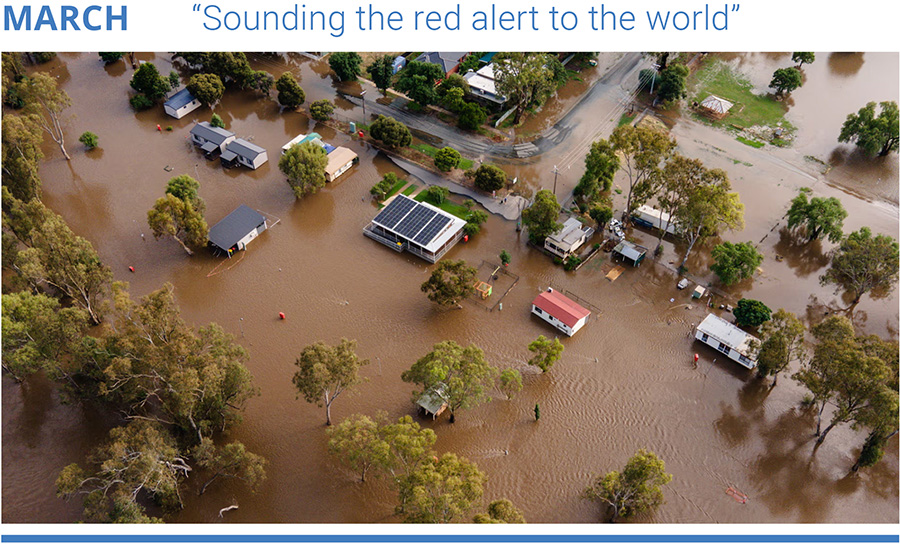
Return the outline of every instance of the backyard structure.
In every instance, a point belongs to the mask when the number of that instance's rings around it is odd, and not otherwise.
[[[666,233],[671,235],[675,235],[677,228],[677,222],[673,219],[670,220],[670,215],[664,212],[646,205],[640,205],[632,215],[632,221],[636,225],[650,229],[665,229]]]
[[[164,104],[165,113],[177,119],[180,119],[200,107],[201,103],[189,92],[187,88],[183,88],[168,99]]]
[[[558,291],[550,288],[538,295],[532,303],[532,313],[541,318],[569,336],[573,335],[584,326],[591,312]]]
[[[390,201],[363,230],[363,234],[399,252],[407,251],[434,264],[462,238],[465,221],[427,203],[417,201],[400,193]]]
[[[584,225],[577,218],[569,218],[563,225],[561,230],[551,235],[545,239],[544,248],[555,255],[564,259],[576,252],[594,233],[594,229]]]
[[[263,215],[247,206],[242,204],[210,229],[208,235],[209,242],[214,248],[224,252],[230,257],[234,251],[246,249],[246,245],[268,228],[267,221]]]
[[[467,53],[463,52],[424,52],[414,60],[418,62],[429,63],[439,65],[445,74],[450,74],[456,72],[460,63]]]
[[[268,161],[266,150],[243,139],[236,139],[229,142],[221,156],[221,159],[224,166],[231,167],[238,165],[242,165],[255,170]]]
[[[443,383],[438,383],[421,395],[417,401],[417,405],[427,414],[431,414],[433,420],[448,408],[444,393],[447,386]]]
[[[496,84],[494,76],[493,64],[489,64],[476,71],[469,71],[463,76],[470,87],[470,95],[474,98],[481,99],[493,104],[501,106],[506,103],[506,98],[496,92]]]
[[[748,369],[754,369],[757,365],[757,356],[759,344],[759,340],[736,326],[714,314],[710,313],[698,326],[695,333],[695,338],[719,351]]]
[[[193,144],[200,148],[207,156],[211,156],[217,153],[224,153],[227,146],[235,140],[235,134],[231,132],[221,128],[211,126],[209,122],[204,121],[198,123],[191,129],[190,133]]]
[[[639,266],[645,257],[647,250],[645,247],[623,240],[616,245],[613,250],[613,260],[617,257],[621,260],[635,267]]]
[[[325,171],[326,182],[332,182],[359,162],[358,154],[348,148],[342,147],[335,147],[327,154],[328,162]]]
[[[284,155],[292,146],[301,144],[305,142],[309,142],[314,143],[324,148],[326,146],[317,132],[313,132],[308,134],[301,134],[282,146],[282,155]],[[328,153],[327,148],[325,153]]]
[[[700,107],[703,112],[714,119],[722,119],[727,115],[729,110],[734,106],[732,102],[719,97],[711,94],[701,102]]]

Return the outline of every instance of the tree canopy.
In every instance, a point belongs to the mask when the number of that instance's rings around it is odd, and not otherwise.
[[[384,93],[390,86],[393,74],[393,58],[389,55],[383,55],[375,59],[366,69],[378,89]]]
[[[672,475],[665,473],[665,463],[652,452],[641,449],[627,462],[622,472],[612,471],[602,476],[598,476],[586,490],[584,495],[589,499],[599,501],[612,510],[611,521],[621,518],[625,518],[652,510],[663,503],[663,492],[662,487],[671,481]]]
[[[316,192],[326,185],[325,169],[328,163],[328,156],[323,148],[311,142],[305,142],[290,147],[279,159],[279,168],[286,177],[288,183],[297,199]]]
[[[427,460],[419,467],[398,481],[399,501],[397,511],[407,523],[450,523],[466,516],[482,498],[486,476],[471,462],[452,453],[446,453],[436,460]]]
[[[560,358],[564,349],[563,345],[557,337],[551,340],[541,335],[528,345],[528,349],[534,356],[527,363],[540,369],[542,373],[547,372]]]
[[[190,77],[187,88],[193,96],[199,100],[203,105],[211,107],[215,105],[223,96],[225,89],[224,85],[219,77],[215,74],[196,74]]]
[[[434,161],[435,167],[444,172],[448,172],[457,167],[462,159],[460,153],[451,147],[445,147],[437,151],[434,157]]]
[[[327,99],[322,99],[312,103],[310,106],[310,114],[313,119],[317,121],[327,121],[331,116],[334,110],[334,105]]]
[[[798,63],[801,68],[804,63],[808,64],[812,64],[815,60],[815,52],[794,52],[792,55],[791,60]]]
[[[842,228],[844,220],[847,216],[847,212],[843,207],[839,199],[835,197],[826,198],[814,197],[810,201],[807,197],[807,192],[802,192],[793,199],[788,214],[788,229],[804,228],[809,242],[823,236],[833,243],[840,241],[843,236]]]
[[[622,155],[622,169],[628,177],[628,190],[623,218],[629,218],[634,210],[654,195],[661,164],[673,153],[676,143],[666,133],[646,127],[635,127],[629,124],[615,128],[610,138],[613,151]]]
[[[548,236],[562,229],[562,225],[557,221],[561,208],[553,192],[549,190],[541,190],[537,193],[531,206],[522,211],[522,221],[528,229],[530,240],[536,244],[542,244]]]
[[[293,382],[299,393],[308,403],[315,403],[320,407],[324,406],[326,410],[326,425],[331,426],[331,404],[346,390],[364,381],[359,375],[359,369],[370,361],[361,359],[355,354],[356,342],[344,338],[337,346],[329,346],[322,342],[315,343],[304,348],[295,363],[298,369],[293,378]]]
[[[574,191],[576,196],[586,203],[591,203],[597,200],[601,192],[610,190],[613,179],[620,166],[619,159],[609,141],[602,139],[592,143],[591,147],[585,158],[585,171]]]
[[[192,255],[194,250],[203,247],[207,244],[209,229],[204,217],[205,209],[205,204],[198,194],[199,183],[188,175],[183,175],[173,178],[168,182],[165,196],[157,200],[153,208],[148,211],[148,223],[155,238],[169,236],[179,243],[188,255]]]
[[[499,95],[507,97],[510,103],[516,107],[513,124],[518,124],[525,109],[540,106],[552,95],[556,88],[556,83],[553,72],[550,67],[550,56],[543,53],[509,52],[494,55],[493,62],[496,90]]]
[[[486,513],[474,515],[473,522],[483,524],[522,523],[526,523],[524,516],[520,510],[509,500],[504,498],[493,501],[489,504]]]
[[[170,85],[167,79],[161,75],[155,65],[151,62],[143,62],[135,72],[130,82],[131,87],[136,91],[143,94],[153,101],[157,100],[163,97],[170,89]]]
[[[763,261],[763,257],[751,242],[745,242],[737,243],[725,242],[715,246],[712,252],[713,263],[710,268],[719,278],[723,284],[730,285],[742,280],[750,278]]]
[[[285,72],[275,81],[275,87],[278,92],[277,99],[282,106],[290,110],[294,110],[305,102],[306,96],[304,91],[296,80],[291,72]]]
[[[821,285],[834,284],[852,294],[854,304],[858,303],[863,295],[872,291],[877,297],[887,296],[893,291],[898,279],[898,269],[900,269],[900,245],[891,237],[883,234],[873,235],[869,227],[864,227],[844,238],[832,259],[830,267],[820,279]]]
[[[773,376],[772,387],[776,386],[779,373],[787,369],[792,361],[804,361],[806,357],[806,352],[804,344],[804,336],[806,329],[802,322],[793,314],[783,309],[779,309],[772,315],[771,319],[764,323],[760,331],[761,343],[759,348],[757,373],[761,377]]]
[[[3,114],[2,119],[2,159],[0,165],[3,187],[8,188],[12,196],[26,203],[35,198],[40,199],[42,193],[41,180],[39,176],[39,164],[43,157],[41,147],[43,140],[43,130],[37,115],[23,115]]]
[[[474,182],[475,186],[479,189],[489,192],[501,189],[506,185],[507,180],[507,176],[505,172],[497,166],[489,164],[483,164],[475,171]]]
[[[758,326],[770,320],[771,316],[771,309],[761,301],[745,298],[741,298],[733,312],[738,325],[753,328]]]
[[[434,268],[429,278],[421,286],[421,291],[427,293],[428,299],[442,306],[453,306],[475,293],[474,284],[476,280],[477,270],[469,265],[463,260],[440,260]]]
[[[365,415],[357,414],[347,418],[328,431],[329,439],[329,451],[345,466],[360,475],[360,481],[365,482],[367,475],[388,473],[395,479],[414,470],[431,455],[431,449],[437,439],[433,430],[422,427],[409,416],[403,416],[395,423],[385,423],[383,416],[373,419]]]
[[[678,101],[686,96],[686,82],[687,78],[690,73],[689,69],[683,64],[673,64],[660,71],[657,95],[662,101]]]
[[[335,52],[330,54],[328,60],[330,68],[334,71],[340,81],[355,81],[361,72],[360,67],[362,60],[358,53],[352,52]]]
[[[785,95],[790,93],[802,85],[802,73],[796,68],[790,67],[788,68],[778,68],[773,74],[769,87],[775,89],[777,95]]]
[[[897,103],[893,101],[886,101],[876,105],[876,102],[870,102],[856,113],[848,116],[842,127],[838,140],[840,142],[853,142],[868,155],[886,156],[893,151],[897,151],[900,146],[900,114]],[[876,117],[876,106],[880,107],[880,111]]]
[[[407,146],[411,143],[412,139],[410,131],[403,123],[398,121],[393,118],[379,115],[370,127],[370,133],[373,138],[380,141],[389,148],[394,149]]]

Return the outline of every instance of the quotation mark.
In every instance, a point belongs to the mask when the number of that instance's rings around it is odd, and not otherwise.
[[[194,4],[192,10],[192,11],[196,12],[199,12],[201,9],[201,4]]]
[[[739,11],[740,4],[732,4],[731,9],[732,12],[735,12]]]

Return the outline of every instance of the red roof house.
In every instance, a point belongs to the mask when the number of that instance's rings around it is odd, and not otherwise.
[[[590,315],[589,311],[567,297],[549,287],[547,290],[536,297],[532,304],[532,312],[561,331],[571,336],[583,326]]]

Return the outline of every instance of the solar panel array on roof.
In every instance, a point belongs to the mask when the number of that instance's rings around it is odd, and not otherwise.
[[[405,217],[393,230],[408,239],[412,239],[423,227],[437,215],[437,212],[422,206],[416,208]]]
[[[425,245],[428,243],[442,230],[451,222],[451,219],[442,215],[438,215],[431,220],[413,240],[416,244]]]
[[[393,229],[408,212],[417,206],[417,202],[413,200],[398,196],[389,204],[374,218],[374,222],[380,224],[386,228]]]

